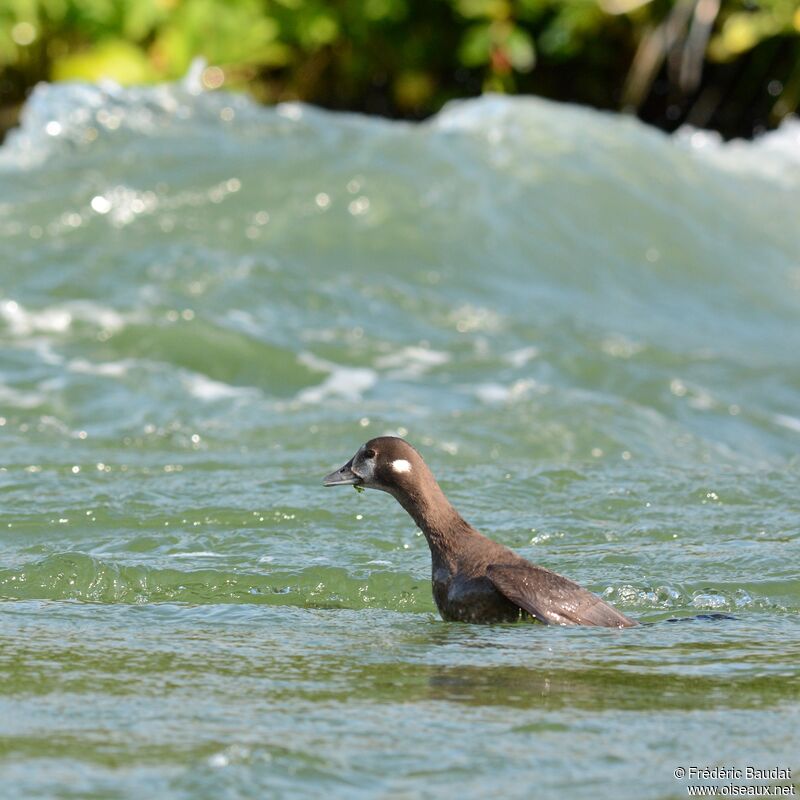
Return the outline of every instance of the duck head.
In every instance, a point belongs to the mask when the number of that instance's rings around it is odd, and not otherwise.
[[[324,486],[350,485],[381,490],[396,495],[411,485],[417,480],[430,474],[421,457],[413,447],[404,440],[398,437],[385,436],[372,439],[361,446],[351,459],[340,468],[326,476],[323,481]]]

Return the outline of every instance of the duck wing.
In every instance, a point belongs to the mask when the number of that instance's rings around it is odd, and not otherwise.
[[[544,624],[601,626],[606,627],[628,627],[639,625],[636,621],[629,619],[600,598],[572,581],[554,572],[530,563],[525,562],[520,564],[489,564],[486,569],[486,575],[498,591],[513,603],[529,613]]]

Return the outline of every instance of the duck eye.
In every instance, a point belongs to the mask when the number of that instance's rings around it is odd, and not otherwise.
[[[368,459],[372,459],[376,457],[376,452],[372,449],[366,449],[363,454],[364,458]]]

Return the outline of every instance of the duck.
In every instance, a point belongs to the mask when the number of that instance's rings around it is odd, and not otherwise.
[[[343,466],[323,478],[323,486],[353,486],[359,489],[375,489],[392,495],[407,512],[424,535],[431,553],[433,598],[442,620],[471,623],[498,623],[534,620],[546,625],[627,628],[639,625],[597,596],[566,577],[529,561],[507,547],[483,535],[465,521],[449,501],[419,452],[403,438],[382,436],[366,441]]]

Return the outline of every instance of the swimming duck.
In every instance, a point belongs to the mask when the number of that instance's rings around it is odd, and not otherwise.
[[[372,439],[363,445],[347,463],[324,478],[324,486],[350,485],[384,491],[394,496],[423,532],[431,551],[433,597],[443,620],[479,623],[509,622],[531,617],[544,624],[569,626],[580,625],[624,628],[639,625],[598,597],[567,578],[528,561],[508,548],[484,536],[467,523],[452,506],[419,453],[406,441],[397,437],[384,436]]]

